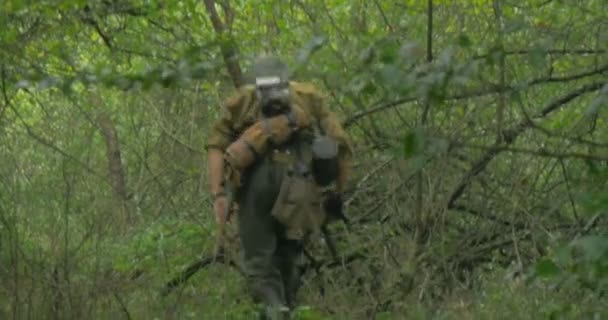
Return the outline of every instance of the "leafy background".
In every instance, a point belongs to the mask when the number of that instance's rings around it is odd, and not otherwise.
[[[305,272],[299,319],[599,319],[607,316],[608,240],[606,214],[608,210],[608,54],[608,3],[602,0],[346,1],[339,0],[191,1],[76,1],[33,1],[5,0],[0,3],[0,217],[0,319],[251,319],[254,308],[248,299],[238,265],[238,242],[231,238],[229,260],[208,264],[167,294],[161,294],[169,282],[198,259],[210,257],[215,244],[216,231],[206,190],[204,143],[208,129],[219,114],[221,101],[238,85],[248,81],[248,68],[257,54],[278,53],[294,67],[294,77],[315,83],[327,93],[329,107],[340,114],[356,145],[355,174],[345,198],[351,225],[331,225],[340,255],[335,261],[321,241],[311,243],[308,249],[315,260],[303,260]]]

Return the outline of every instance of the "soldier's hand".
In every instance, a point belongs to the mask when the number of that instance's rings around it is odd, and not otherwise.
[[[214,201],[214,211],[217,225],[223,225],[227,222],[228,218],[227,206],[228,206],[227,200],[225,196],[218,196]]]

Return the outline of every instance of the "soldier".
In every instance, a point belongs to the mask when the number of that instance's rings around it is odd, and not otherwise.
[[[286,65],[278,57],[261,57],[254,65],[255,84],[245,85],[224,102],[222,115],[213,125],[207,142],[209,184],[216,221],[221,227],[229,218],[230,206],[227,195],[236,202],[239,234],[243,252],[244,266],[249,290],[254,302],[264,305],[267,314],[287,314],[295,305],[295,296],[299,286],[299,275],[296,263],[301,254],[303,239],[326,224],[333,214],[341,210],[343,193],[349,172],[352,150],[350,140],[335,114],[328,109],[321,94],[311,83],[290,81]]]

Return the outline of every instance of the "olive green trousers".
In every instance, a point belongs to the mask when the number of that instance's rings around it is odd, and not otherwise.
[[[249,292],[254,302],[273,308],[294,308],[300,277],[297,263],[302,255],[302,245],[300,241],[285,239],[285,229],[270,213],[279,191],[284,171],[288,169],[283,164],[272,161],[269,156],[259,160],[248,170],[242,175],[242,185],[234,196],[239,208],[238,218],[239,234],[241,243],[243,263],[246,275]]]

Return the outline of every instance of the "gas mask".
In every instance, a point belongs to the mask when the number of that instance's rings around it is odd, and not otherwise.
[[[289,112],[290,108],[289,75],[288,67],[277,56],[265,56],[257,59],[253,67],[253,74],[255,78],[255,84],[257,97],[260,102],[261,111],[264,117],[270,117]]]
[[[290,100],[289,83],[280,79],[279,77],[258,77],[256,80],[256,90],[257,96],[260,102],[261,111],[264,117],[271,117],[286,113],[290,110]]]

